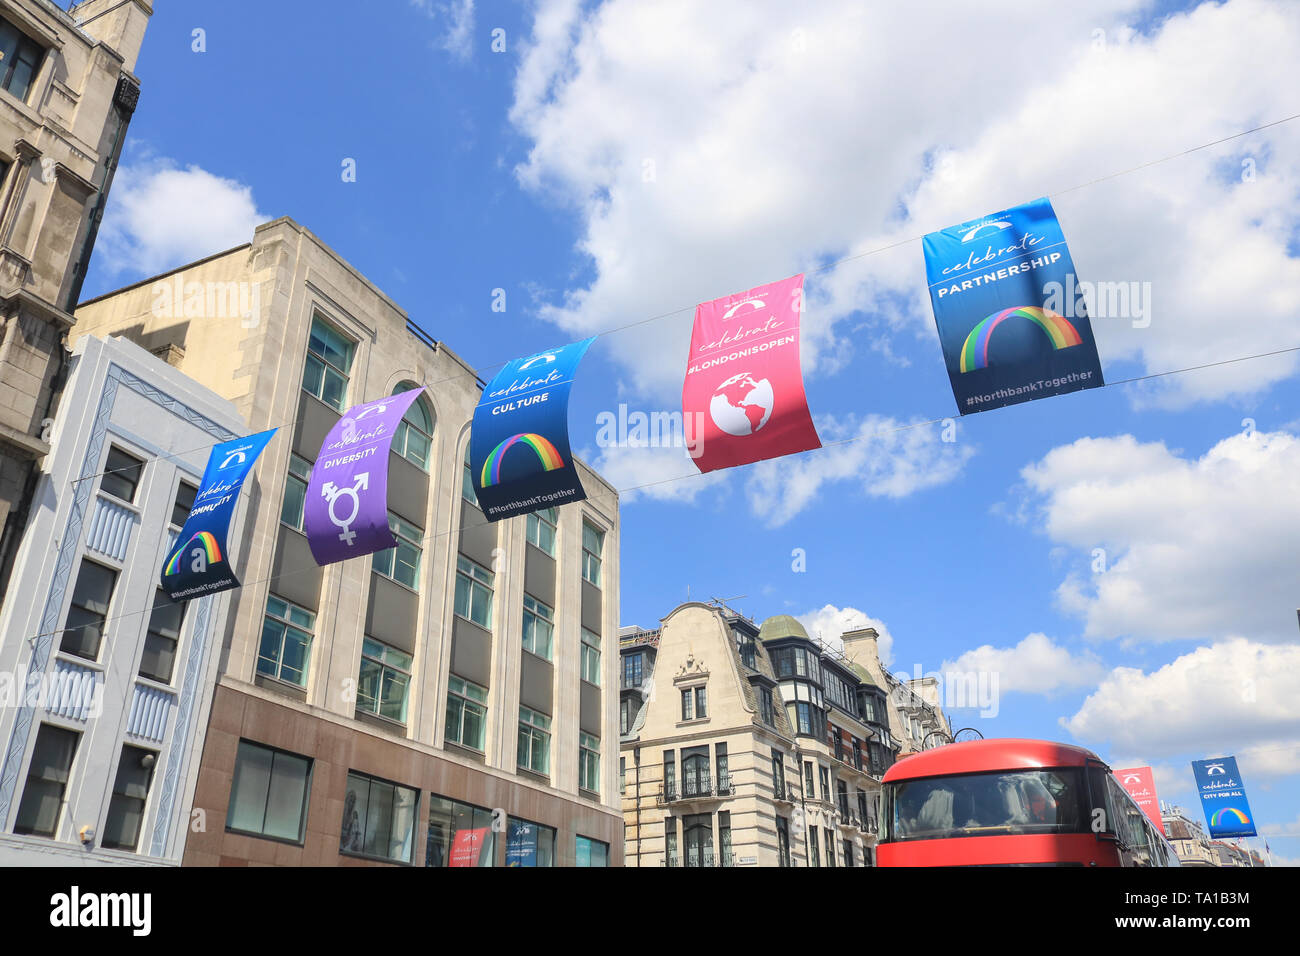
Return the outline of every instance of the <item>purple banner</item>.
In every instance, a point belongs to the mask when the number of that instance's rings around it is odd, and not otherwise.
[[[321,566],[394,547],[397,543],[387,521],[387,486],[389,451],[400,420],[424,389],[415,389],[352,407],[329,431],[310,475],[304,510],[304,527],[315,561]]]

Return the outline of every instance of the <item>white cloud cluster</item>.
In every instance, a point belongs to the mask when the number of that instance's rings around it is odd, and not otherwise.
[[[1071,718],[1061,718],[1061,725],[1077,739],[1096,750],[1104,740],[1123,753],[1142,755],[1141,763],[1185,754],[1202,755],[1237,754],[1242,772],[1250,779],[1300,773],[1300,698],[1294,692],[1294,675],[1300,672],[1300,644],[1272,645],[1235,637],[1198,648],[1149,673],[1136,668],[1120,667],[1111,671]]]
[[[824,448],[809,454],[759,462],[747,474],[746,492],[752,511],[772,527],[783,525],[809,505],[828,482],[855,482],[867,496],[898,499],[955,479],[976,449],[970,443],[943,441],[943,431],[938,424],[905,423],[885,416],[871,415],[838,419],[819,416],[818,429]]]
[[[117,170],[96,248],[108,274],[133,278],[151,275],[244,243],[251,242],[255,226],[272,218],[258,211],[250,187],[232,179],[220,177],[193,164],[181,168],[171,159],[145,154],[135,163],[121,165]]]
[[[1296,632],[1297,570],[1300,566],[1300,439],[1283,432],[1244,432],[1221,441],[1199,458],[1181,457],[1161,443],[1141,443],[1131,436],[1082,439],[1055,449],[1021,472],[1045,531],[1056,544],[1077,551],[1089,570],[1069,574],[1057,595],[1063,608],[1084,618],[1087,637],[1138,640],[1215,639],[1235,633],[1263,640],[1293,639]]]
[[[841,608],[827,603],[822,608],[794,616],[803,625],[810,636],[819,638],[836,649],[843,649],[841,635],[847,631],[870,627],[878,631],[877,646],[882,664],[888,667],[892,666],[894,651],[894,639],[887,625],[879,619],[870,616],[856,608],[848,606]]]
[[[460,62],[467,62],[473,57],[473,32],[475,21],[475,0],[410,0],[411,4],[437,23],[443,31],[438,43],[439,47]]]
[[[1152,372],[1295,345],[1294,319],[1300,300],[1300,261],[1288,254],[1300,190],[1300,123],[1288,124],[1074,192],[1070,187],[1291,114],[1300,78],[1300,6],[1280,0],[1227,0],[1147,23],[1149,2],[1111,0],[1032,6],[1008,0],[977,4],[862,4],[853,0],[797,5],[765,0],[708,3],[613,0],[586,9],[572,0],[538,0],[532,37],[516,78],[512,121],[531,144],[519,181],[574,207],[583,226],[579,250],[589,258],[593,277],[542,312],[575,335],[667,311],[793,273],[820,262],[889,245],[1048,193],[1055,199],[1082,279],[1151,283],[1151,324],[1141,329],[1122,319],[1097,320],[1104,367],[1124,357]],[[846,317],[868,313],[866,338],[933,336],[918,242],[856,260],[814,279],[803,343],[806,368],[843,365]],[[619,334],[612,348],[637,390],[662,397],[679,387],[690,312]],[[1291,373],[1298,360],[1286,356],[1156,381],[1143,399],[1177,403],[1256,391]],[[991,81],[991,62],[1019,64],[1015,80]]]
[[[965,674],[996,674],[998,691],[1050,695],[1061,690],[1093,684],[1105,673],[1105,668],[1095,655],[1088,652],[1076,654],[1042,633],[1031,633],[1014,646],[999,648],[986,644],[964,653],[953,660],[945,661],[940,669],[941,673],[958,672]]]

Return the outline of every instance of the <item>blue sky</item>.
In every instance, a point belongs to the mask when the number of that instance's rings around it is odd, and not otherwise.
[[[1104,372],[1111,381],[1299,345],[1300,120],[1082,189],[1070,188],[1300,111],[1300,11],[1284,2],[1160,3],[1102,0],[1029,13],[1010,1],[967,11],[827,2],[809,13],[783,5],[401,2],[376,5],[360,31],[355,4],[321,3],[303,18],[289,4],[158,4],[137,68],[144,88],[85,292],[86,298],[249,239],[253,223],[288,214],[315,232],[483,374],[513,357],[680,309],[669,317],[598,338],[572,392],[573,445],[621,489],[660,483],[623,496],[622,621],[649,626],[686,598],[726,598],[752,617],[796,613],[825,637],[868,619],[889,632],[895,670],[982,669],[1000,674],[998,716],[954,715],[987,735],[1075,739],[1121,765],[1153,764],[1161,796],[1196,810],[1189,760],[1235,752],[1276,858],[1300,859],[1300,708],[1285,678],[1300,665],[1296,610],[1300,603],[1300,449],[1296,353],[1040,401],[960,419],[949,443],[940,424],[883,431],[956,414],[926,297],[920,242],[859,255],[1046,194],[1053,198],[1081,279],[1130,282],[1150,292],[1149,323],[1127,316],[1093,322]],[[824,441],[863,435],[849,444],[700,479],[680,448],[597,447],[596,420],[601,412],[678,410],[693,303],[809,270],[803,353],[808,400]],[[506,290],[506,312],[491,311],[495,288]]]

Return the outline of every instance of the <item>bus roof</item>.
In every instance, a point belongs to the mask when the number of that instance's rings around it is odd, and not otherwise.
[[[1100,762],[1094,753],[1084,748],[1067,744],[1040,740],[1007,738],[980,740],[944,745],[904,758],[893,765],[882,778],[885,783],[907,779],[992,771],[1074,766],[1083,766],[1087,760]]]

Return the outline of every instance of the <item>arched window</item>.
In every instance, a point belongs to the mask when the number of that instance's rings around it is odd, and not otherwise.
[[[398,426],[392,446],[392,450],[427,472],[431,453],[434,426],[434,418],[425,398],[421,396],[409,408]],[[394,395],[419,387],[413,383],[407,382],[397,386]]]

